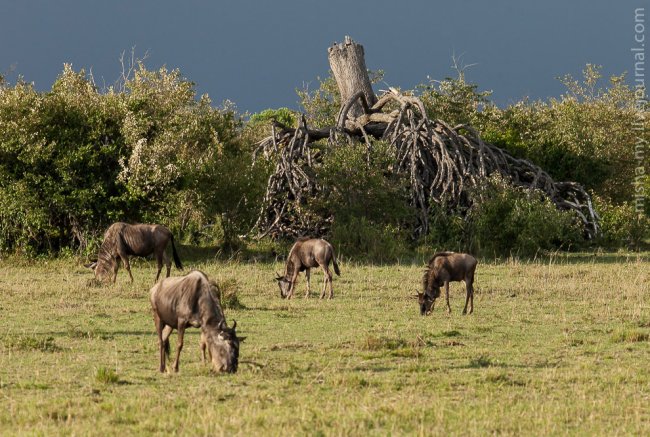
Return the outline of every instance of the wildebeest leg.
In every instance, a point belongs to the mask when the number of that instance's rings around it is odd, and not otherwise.
[[[120,258],[121,257],[117,256],[114,258],[113,269],[113,275],[112,282],[115,283],[116,281],[117,274],[119,267]]]
[[[170,345],[169,338],[173,330],[173,328],[172,327],[168,325],[164,325],[164,327],[162,331],[162,340],[164,349],[163,358],[164,362],[168,362],[169,361],[170,351]]]
[[[310,268],[306,268],[305,272],[307,284],[307,290],[305,296],[305,298],[308,298],[310,294]]]
[[[207,341],[205,336],[203,332],[202,331],[200,338],[200,347],[202,355],[202,363],[205,364],[206,362],[206,355]]]
[[[292,298],[296,283],[298,274],[297,268],[293,274],[291,280],[290,287],[286,297],[287,299],[291,299]]]
[[[165,350],[163,338],[163,330],[164,326],[158,315],[154,312],[154,321],[158,337],[159,342],[160,362],[160,372],[165,372]]]
[[[327,265],[321,265],[322,268],[324,273],[324,278],[323,289],[320,298],[322,299],[324,298],[328,283],[329,283],[330,289],[328,299],[332,299],[333,297],[332,280],[332,275]]]
[[[333,290],[333,276],[331,272],[328,267],[329,266],[325,266],[327,267],[326,272],[328,279],[330,290],[328,299],[332,299],[334,297]]]
[[[464,308],[462,313],[465,315],[466,314],[467,314],[468,303],[470,299],[471,290],[471,286],[468,278],[465,279],[466,291],[466,299]]]
[[[176,356],[175,361],[173,367],[175,372],[179,372],[179,364],[180,354],[182,350],[183,346],[183,340],[184,336],[185,324],[183,323],[179,323],[177,328],[178,332],[178,340]]]
[[[134,281],[131,271],[129,260],[128,256],[119,256],[122,258],[124,265],[124,266],[128,273],[132,284]]]
[[[472,314],[473,312],[473,297],[474,293],[473,284],[473,277],[467,285],[468,287],[468,292],[470,297],[470,301],[469,314]]]
[[[168,277],[170,276],[171,268],[171,261],[166,253],[167,252],[163,252],[163,261],[166,267],[166,277]]]
[[[155,281],[157,284],[162,269],[163,263],[163,253],[159,252],[156,252],[157,269],[157,273]],[[169,271],[167,276],[168,277],[169,275]]]
[[[451,308],[449,298],[449,281],[445,281],[444,283],[445,291],[445,296],[447,309],[447,313],[450,314],[451,312]]]

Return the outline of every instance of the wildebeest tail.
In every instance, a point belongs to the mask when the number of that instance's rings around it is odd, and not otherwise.
[[[182,264],[175,247],[173,233],[171,236],[171,240],[172,252],[175,265],[179,270],[182,270],[183,268]]]
[[[335,257],[333,257],[333,264],[334,270],[336,274],[336,275],[340,276],[340,270]]]

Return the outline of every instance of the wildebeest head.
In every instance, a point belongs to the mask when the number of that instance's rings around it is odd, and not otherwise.
[[[282,298],[286,298],[289,292],[291,284],[291,281],[282,276],[276,274],[276,278],[275,278],[278,283],[280,290],[281,296]]]
[[[117,261],[111,257],[99,257],[99,258],[90,262],[91,263],[84,264],[84,266],[93,270],[96,279],[102,282],[110,282],[110,281],[117,269]]]
[[[426,293],[418,293],[417,298],[418,296],[418,302],[420,309],[420,313],[422,316],[427,315],[431,313],[433,309],[435,301],[435,297],[431,296],[425,292]]]
[[[215,371],[219,372],[236,373],[238,366],[239,346],[244,337],[238,338],[236,334],[236,320],[233,324],[232,328],[228,328],[223,320],[216,329],[209,329],[205,332],[208,346],[213,367]]]
[[[111,257],[104,259],[105,258],[100,258],[89,263],[84,265],[95,272],[95,279],[104,282],[108,282],[110,281],[117,266],[117,261]]]

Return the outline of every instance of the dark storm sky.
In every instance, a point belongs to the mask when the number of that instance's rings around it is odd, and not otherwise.
[[[462,55],[466,64],[478,64],[466,71],[468,79],[479,84],[481,89],[494,91],[493,100],[502,106],[526,96],[536,99],[560,95],[564,88],[555,78],[568,72],[578,76],[586,63],[601,64],[606,75],[633,71],[631,49],[634,45],[634,8],[644,6],[643,1],[569,0],[530,1],[496,0],[426,1],[422,0],[328,1],[293,0],[287,1],[182,1],[0,0],[0,71],[12,84],[20,74],[40,90],[48,90],[65,63],[71,63],[75,69],[92,69],[97,84],[111,84],[119,77],[119,55],[135,46],[138,56],[148,52],[147,67],[179,68],[185,77],[195,82],[199,93],[208,93],[216,105],[226,98],[234,101],[240,111],[254,112],[270,107],[287,106],[297,108],[296,88],[308,84],[313,88],[317,86],[316,77],[328,75],[327,47],[347,34],[365,46],[367,68],[385,70],[385,83],[377,87],[398,86],[406,89],[426,81],[427,75],[437,80],[454,74],[450,67],[452,54]]]

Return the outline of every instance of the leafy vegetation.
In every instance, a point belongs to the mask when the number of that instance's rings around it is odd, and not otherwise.
[[[245,118],[230,102],[215,108],[207,96],[196,96],[194,85],[177,70],[150,70],[138,62],[128,77],[116,87],[100,90],[86,73],[66,66],[49,92],[37,92],[31,84],[0,81],[0,252],[28,254],[86,254],[94,252],[104,229],[115,220],[165,223],[186,244],[216,246],[233,253],[248,244],[242,238],[254,224],[274,160],[262,158],[250,165],[255,143],[268,134],[272,124],[295,125],[301,114],[287,108],[269,109]],[[465,80],[464,75],[422,85],[413,90],[422,99],[430,116],[452,124],[469,123],[477,127],[485,139],[543,167],[556,179],[579,181],[596,195],[596,207],[602,218],[602,237],[587,243],[577,236],[570,217],[554,209],[537,195],[508,189],[505,183],[486,182],[482,193],[477,193],[472,211],[456,211],[439,204],[432,209],[432,230],[418,241],[408,239],[415,219],[406,197],[406,181],[394,174],[393,152],[385,143],[322,145],[316,175],[323,190],[305,205],[304,215],[335,212],[329,236],[346,253],[360,254],[372,259],[398,259],[421,245],[479,251],[493,255],[529,255],[541,251],[597,245],[608,248],[639,248],[648,243],[648,209],[641,215],[634,208],[635,179],[650,194],[650,180],[647,175],[635,175],[635,143],[639,134],[647,138],[649,118],[638,116],[649,108],[636,105],[634,92],[619,75],[603,86],[599,67],[588,65],[581,81],[568,76],[561,79],[568,91],[559,98],[533,102],[525,100],[501,109],[490,102],[490,94]],[[320,79],[318,89],[297,91],[309,126],[316,128],[333,124],[340,104],[335,82],[331,77]],[[381,79],[383,72],[372,72],[373,83]],[[641,119],[645,130],[630,127]]]
[[[245,227],[254,215],[254,189],[249,189],[257,175],[250,172],[249,155],[239,133],[241,124],[233,107],[214,108],[206,95],[196,99],[193,84],[182,77],[178,71],[149,71],[141,63],[120,92],[110,89],[101,92],[83,71],[75,72],[68,65],[48,93],[37,93],[31,85],[21,82],[12,87],[5,84],[0,89],[0,249],[27,253],[56,252],[67,247],[85,251],[110,223],[119,220],[162,222],[192,239],[218,216],[226,241]]]

